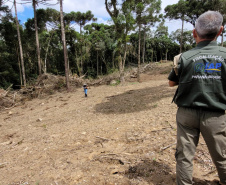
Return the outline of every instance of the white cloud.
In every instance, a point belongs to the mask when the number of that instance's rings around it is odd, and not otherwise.
[[[104,19],[108,19],[110,17],[105,8],[105,0],[68,0],[64,0],[63,3],[63,11],[66,13],[68,13],[72,11],[76,12],[79,11],[83,13],[87,12],[89,10],[93,13],[95,17],[100,17]],[[53,8],[59,11],[60,9],[60,4],[54,6],[50,6],[50,8]],[[40,4],[39,8],[45,8],[47,7]],[[53,4],[57,2],[57,0],[52,0],[51,4]]]
[[[162,0],[162,6],[161,4],[162,10],[164,13],[164,8],[168,5],[176,4],[178,1],[179,0]]]
[[[176,31],[177,29],[181,29],[182,27],[182,21],[180,20],[167,20],[165,24],[167,27],[168,25],[168,31],[170,35],[172,31]],[[193,30],[193,25],[189,23],[184,22],[184,29],[187,30]]]
[[[17,0],[16,3],[17,3],[16,8],[17,6],[17,12],[19,13],[23,13],[25,10],[25,8],[31,8],[32,10],[32,4],[30,3],[24,3],[23,1],[19,0]],[[15,10],[13,2],[9,1],[4,5],[10,6],[8,7],[13,11],[11,12],[15,13]]]
[[[67,13],[68,13],[72,11],[78,12],[76,11],[85,12],[91,10],[95,17],[100,17],[104,19],[109,19],[110,17],[106,10],[105,5],[105,0],[64,0],[63,3],[63,11]],[[31,8],[32,10],[32,3],[28,3],[24,4],[24,1],[20,0],[17,0],[17,9],[18,13],[20,13],[24,12],[25,8]],[[174,4],[178,2],[178,0],[162,0],[162,12],[164,12],[164,8],[168,5],[170,4]],[[59,10],[60,8],[59,4],[54,6],[50,6],[48,7],[53,8]],[[58,3],[57,2],[57,0],[52,0],[47,3],[54,4]],[[40,4],[39,4],[38,8],[46,8],[47,6]],[[8,4],[11,8],[12,7],[12,3],[8,1],[7,6]],[[121,0],[118,1],[121,2]]]
[[[94,17],[98,18],[97,21],[99,23],[109,24],[108,19],[109,21],[110,17],[106,10],[105,5],[105,0],[64,0],[63,3],[63,10],[66,14],[72,11],[77,12],[77,11],[84,12],[88,11],[89,9],[94,15]],[[26,14],[26,9],[32,9],[32,4],[30,3],[25,4],[21,5],[20,3],[25,2],[21,0],[17,0],[17,6],[18,16],[20,16],[20,15],[24,17]],[[166,20],[166,25],[169,29],[169,33],[176,30],[181,28],[181,21],[179,20]],[[168,5],[176,4],[179,0],[162,0],[162,6],[161,4],[162,11],[160,12],[164,13],[164,8]],[[193,29],[192,25],[188,23],[185,23],[185,29],[189,30]],[[59,4],[52,6],[48,6],[51,8],[57,9],[59,12],[60,8]],[[48,2],[52,4],[58,3],[57,2],[57,0],[52,0]],[[48,7],[41,4],[39,4],[38,8],[45,8]],[[12,7],[12,3],[8,2],[9,7]],[[14,8],[12,8],[13,14],[14,12]]]
[[[106,19],[108,20],[101,18],[103,17],[97,17],[97,22],[101,24],[104,23],[102,24],[110,25],[109,19]]]
[[[182,27],[182,21],[180,20],[170,20],[166,19],[165,25],[168,26],[168,31],[170,35],[172,31],[176,31],[177,29],[181,29]],[[172,5],[178,3],[178,0],[162,0],[162,13],[164,13],[164,10],[167,5]],[[186,23],[185,21],[184,25],[184,29],[191,30],[193,29],[193,27],[190,23]]]
[[[109,16],[105,8],[105,5],[104,0],[79,0],[75,1],[69,0],[65,0],[64,3],[63,7],[65,12],[78,11],[83,12],[87,12],[85,11],[91,10],[95,17],[101,17],[105,19],[110,17]]]
[[[24,12],[24,6],[20,4],[17,4],[16,8],[17,7],[17,12],[20,13]],[[15,8],[13,8],[13,12],[14,10]]]

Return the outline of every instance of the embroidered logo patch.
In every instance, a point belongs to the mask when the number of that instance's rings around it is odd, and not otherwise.
[[[207,72],[211,73],[214,72],[221,72],[221,65],[223,64],[219,63],[215,63],[217,64],[211,63],[205,63],[207,64],[200,63],[196,63],[194,67],[195,72],[199,73],[202,72],[200,73]]]

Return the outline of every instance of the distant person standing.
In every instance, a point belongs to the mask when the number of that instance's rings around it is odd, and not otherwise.
[[[181,55],[178,63],[177,70],[172,70],[168,78],[169,80],[169,86],[179,85],[173,100],[177,104],[178,108],[176,119],[177,121],[177,144],[175,158],[176,156],[176,177],[177,185],[192,185],[193,161],[196,149],[199,139],[201,133],[206,143],[211,156],[216,168],[222,185],[226,185],[226,116],[225,112],[226,108],[226,48],[218,46],[216,40],[223,30],[222,21],[223,23],[223,17],[219,12],[209,11],[201,15],[197,20],[193,32],[193,36],[196,41],[197,45],[195,48],[186,52]]]
[[[87,95],[88,89],[88,85],[86,84],[84,84],[83,87],[85,95],[85,97],[89,96]]]

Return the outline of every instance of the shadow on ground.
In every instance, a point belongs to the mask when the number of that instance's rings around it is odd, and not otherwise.
[[[193,178],[193,185],[220,185],[219,181],[217,180],[210,181],[206,180],[201,180],[197,178]]]
[[[171,97],[173,98],[174,92],[175,94],[175,90],[174,88],[170,88],[165,85],[160,85],[160,86],[141,89],[135,90],[131,90],[121,94],[107,97],[106,98],[107,101],[96,105],[95,108],[96,112],[107,114],[121,114],[128,113],[137,112],[145,110],[149,110],[157,107],[158,106],[157,102],[164,98]]]
[[[128,170],[127,171],[126,170],[124,175],[129,179],[135,181],[139,181],[137,182],[144,181],[148,183],[148,184],[161,185],[175,185],[176,183],[176,174],[175,174],[170,166],[166,164],[152,160],[143,160],[143,161],[133,166],[130,166]],[[193,185],[220,185],[218,180],[216,180],[210,181],[197,178],[193,178]]]
[[[144,161],[134,166],[130,166],[128,170],[125,172],[125,176],[130,179],[137,180],[142,180],[147,182],[148,183],[156,184],[171,185],[175,185],[175,174],[173,174],[172,170],[168,165],[158,162],[154,160],[152,161],[148,160],[144,160]]]

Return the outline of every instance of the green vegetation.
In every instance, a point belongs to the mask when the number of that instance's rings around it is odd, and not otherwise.
[[[161,0],[124,0],[121,4],[116,0],[105,0],[105,7],[111,18],[112,25],[108,25],[96,23],[96,19],[91,11],[83,12],[76,12],[64,13],[65,38],[67,47],[68,68],[69,74],[77,74],[79,77],[85,74],[87,78],[95,78],[100,75],[105,75],[111,73],[117,69],[120,74],[120,82],[124,81],[124,70],[131,65],[137,65],[139,69],[140,64],[165,60],[170,60],[181,51],[185,51],[193,47],[195,43],[192,37],[192,31],[180,29],[170,34],[168,32],[168,27],[165,26],[164,18],[177,19],[193,24],[199,15],[209,9],[220,11],[224,16],[224,26],[226,23],[226,2],[222,0],[207,1],[203,0],[179,0],[177,4],[172,5],[165,7],[165,15],[160,14]],[[13,83],[13,88],[17,88],[38,77],[42,73],[50,73],[58,75],[65,75],[65,59],[61,34],[60,12],[52,8],[40,9],[33,8],[36,14],[37,24],[35,18],[28,19],[24,27],[20,24],[18,29],[16,18],[12,16],[11,10],[1,0],[0,8],[0,88],[6,88]],[[80,29],[78,33],[73,27],[73,23],[79,25]],[[18,30],[21,38],[21,48],[18,41]],[[37,35],[38,37],[40,52],[37,52]],[[22,61],[20,51],[23,48],[22,54],[24,63]],[[33,3],[38,3],[38,0],[32,0]],[[138,71],[138,82],[139,80],[139,70]]]

